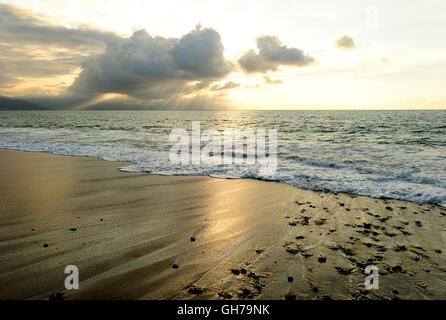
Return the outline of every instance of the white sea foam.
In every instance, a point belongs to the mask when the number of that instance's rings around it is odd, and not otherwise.
[[[72,119],[65,117],[62,122],[59,114],[48,114],[54,120],[49,124],[47,118],[40,123],[23,123],[23,118],[11,119],[9,114],[1,113],[0,122],[0,148],[34,151],[66,155],[97,157],[109,161],[132,162],[121,171],[144,172],[166,175],[203,175],[225,179],[248,178],[277,181],[312,190],[327,190],[371,196],[440,204],[446,207],[446,147],[444,136],[445,128],[434,121],[438,114],[430,121],[443,135],[434,135],[429,132],[413,134],[407,133],[405,127],[401,126],[401,133],[396,140],[388,131],[383,139],[383,124],[375,124],[374,132],[365,134],[359,129],[354,135],[351,127],[336,128],[329,120],[321,130],[317,128],[321,115],[310,114],[305,121],[286,121],[290,115],[260,113],[263,117],[270,116],[274,120],[268,120],[244,119],[244,125],[255,129],[259,123],[265,128],[272,128],[279,123],[278,167],[274,175],[260,176],[258,164],[249,166],[245,164],[208,166],[204,165],[175,165],[170,162],[168,137],[170,130],[176,127],[187,129],[194,117],[202,117],[202,127],[218,127],[223,123],[212,120],[215,115],[180,114],[168,115],[160,113],[144,114],[131,117],[127,114],[110,115],[92,112],[97,122],[92,122],[90,113],[72,113]],[[229,127],[243,127],[237,119],[229,121]],[[331,115],[337,124],[344,117]],[[308,127],[309,120],[314,122],[313,127]],[[363,126],[366,117],[358,121]],[[110,117],[114,117],[113,122],[108,121]],[[426,137],[431,139],[426,145]],[[313,120],[318,115],[319,121]]]

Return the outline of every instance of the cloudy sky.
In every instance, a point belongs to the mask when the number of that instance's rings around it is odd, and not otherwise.
[[[190,0],[186,1],[108,0],[0,0],[0,95],[23,98],[54,108],[87,109],[211,109],[219,108],[262,109],[429,108],[446,108],[446,18],[446,0],[413,1],[395,0],[300,1],[296,0],[228,0],[222,1]]]

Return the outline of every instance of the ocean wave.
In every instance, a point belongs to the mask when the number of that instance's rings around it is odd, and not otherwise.
[[[147,150],[114,143],[106,144],[72,143],[50,142],[39,140],[29,141],[17,139],[4,139],[0,140],[0,148],[50,153],[63,155],[96,157],[108,161],[131,162],[129,166],[120,168],[121,171],[134,172],[143,172],[164,175],[197,175],[228,179],[240,179],[245,178],[269,181],[283,182],[301,188],[318,191],[328,191],[343,192],[380,198],[384,197],[417,202],[432,203],[446,206],[446,186],[433,179],[419,179],[407,174],[398,174],[387,171],[361,172],[352,167],[331,164],[313,160],[297,161],[294,166],[280,159],[278,168],[275,174],[267,176],[259,174],[259,166],[250,166],[246,164],[209,166],[203,165],[174,165],[169,162],[168,150]]]
[[[434,203],[446,206],[446,126],[446,112],[320,112],[170,112],[47,112],[43,113],[35,112],[0,112],[0,148],[45,152],[66,155],[97,157],[104,160],[130,162],[120,170],[169,175],[200,175],[228,179],[244,178],[282,182],[305,189],[344,192],[370,196]],[[201,129],[215,128],[221,133],[225,129],[278,129],[278,165],[276,173],[268,176],[259,174],[259,165],[249,165],[245,163],[234,165],[188,165],[180,166],[171,164],[168,157],[170,148],[169,135],[172,129],[181,128],[191,132],[191,121],[201,121]],[[234,150],[233,155],[245,159],[248,154],[245,150],[240,153]]]

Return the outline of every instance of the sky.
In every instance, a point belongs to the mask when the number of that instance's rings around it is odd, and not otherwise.
[[[260,109],[276,110],[285,109],[446,109],[446,18],[446,0],[413,1],[389,0],[298,1],[294,0],[228,0],[222,1],[190,0],[186,1],[108,0],[0,0],[0,95],[26,99],[52,108],[75,109]]]

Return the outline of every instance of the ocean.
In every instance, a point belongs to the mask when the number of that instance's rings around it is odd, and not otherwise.
[[[0,111],[0,148],[54,153],[55,154],[96,157],[110,161],[132,162],[120,170],[167,175],[202,175],[221,178],[247,178],[278,181],[302,188],[314,190],[324,190],[437,204],[446,206],[446,111],[23,111]],[[174,164],[168,159],[172,144],[169,140],[169,135],[173,129],[184,129],[190,132],[192,121],[200,121],[201,129],[216,129],[221,132],[226,129],[277,129],[277,171],[270,175],[260,175],[257,165],[240,164],[228,165]]]

